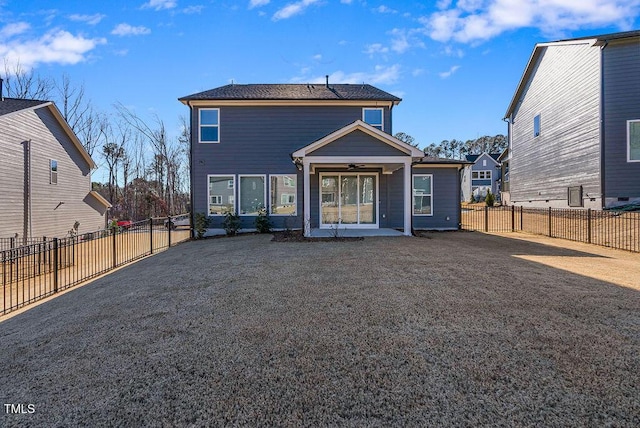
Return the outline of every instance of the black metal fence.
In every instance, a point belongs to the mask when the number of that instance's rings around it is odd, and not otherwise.
[[[0,301],[0,310],[2,315],[71,287],[133,261],[166,249],[176,244],[191,239],[191,226],[176,226],[171,218],[152,218],[122,227],[115,227],[71,237],[46,239],[33,243],[0,251],[0,278],[2,286],[2,295]]]
[[[462,229],[489,232],[500,232],[519,231],[599,245],[636,252],[640,252],[640,212],[630,212],[609,210],[538,208],[529,208],[510,206],[482,207],[462,206]]]

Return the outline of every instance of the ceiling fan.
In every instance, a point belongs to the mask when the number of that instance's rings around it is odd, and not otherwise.
[[[353,164],[353,163],[348,165],[348,170],[354,170],[358,168],[361,168],[367,166],[364,164]]]

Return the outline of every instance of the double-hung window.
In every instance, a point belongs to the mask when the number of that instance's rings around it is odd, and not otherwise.
[[[477,179],[481,179],[490,180],[491,178],[491,171],[489,170],[485,170],[481,171],[472,171],[472,179],[477,180]]]
[[[270,184],[270,215],[297,215],[296,193],[297,195],[296,177],[295,173],[290,175],[269,175]]]
[[[413,215],[427,215],[429,216],[433,214],[432,185],[433,178],[431,174],[413,174]]]
[[[636,120],[627,120],[627,142],[628,162],[640,162],[640,119]]]
[[[219,118],[220,110],[216,108],[204,108],[199,110],[199,143],[220,143],[220,123]]]
[[[266,207],[266,179],[264,175],[239,175],[239,215],[258,215],[260,211]]]
[[[208,205],[209,215],[224,215],[228,212],[235,212],[235,177],[227,175],[208,175]]]
[[[50,184],[57,184],[58,170],[58,164],[57,160],[50,159]]]
[[[384,130],[383,116],[383,108],[363,108],[363,121],[368,124],[380,130]]]

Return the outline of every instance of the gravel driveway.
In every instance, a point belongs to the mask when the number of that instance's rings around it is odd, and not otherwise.
[[[0,404],[22,404],[23,414],[10,414],[17,406],[1,409],[0,426],[489,426],[640,426],[640,291],[561,269],[535,260],[587,260],[585,266],[605,266],[621,253],[612,250],[602,255],[480,233],[433,233],[421,238],[367,238],[361,241],[327,242],[270,242],[270,236],[256,235],[188,242],[120,270],[0,323]],[[624,253],[632,267],[640,265],[640,256]]]

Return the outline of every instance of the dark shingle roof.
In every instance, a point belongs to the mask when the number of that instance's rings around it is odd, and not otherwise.
[[[466,155],[466,160],[470,162],[475,162],[482,154],[477,155],[473,154],[475,155]],[[492,158],[497,161],[501,154],[502,153],[488,153],[488,155]]]
[[[47,101],[33,100],[23,99],[7,98],[3,98],[0,102],[0,116],[3,115],[30,108],[43,104],[47,103]]]
[[[619,32],[600,35],[596,35],[580,37],[570,39],[560,40],[557,42],[576,41],[583,40],[596,39],[600,42],[623,39],[628,38],[640,37],[640,30],[632,30],[634,31]]]
[[[179,98],[180,101],[199,100],[374,100],[400,102],[400,98],[367,84],[332,84],[328,86],[324,84],[231,84]]]

